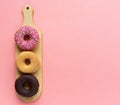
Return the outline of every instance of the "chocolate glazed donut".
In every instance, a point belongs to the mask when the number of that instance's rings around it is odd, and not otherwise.
[[[15,84],[15,88],[17,93],[22,96],[25,97],[31,97],[35,95],[38,91],[39,85],[38,81],[33,75],[25,74],[16,79]]]

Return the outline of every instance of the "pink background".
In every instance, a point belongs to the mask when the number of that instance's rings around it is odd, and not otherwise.
[[[0,3],[0,68],[0,105],[28,105],[20,101],[17,97],[15,93],[14,86],[15,77],[14,60],[15,53],[14,44],[14,34],[21,25],[22,21],[21,8],[27,3],[31,5],[35,9],[34,19],[37,26],[42,30],[43,36],[43,91],[42,95],[38,101],[28,104],[31,105],[120,105],[120,1],[118,0],[1,0]]]

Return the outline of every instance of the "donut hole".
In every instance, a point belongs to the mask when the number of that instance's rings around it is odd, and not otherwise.
[[[25,90],[30,90],[31,87],[29,83],[25,83],[24,82],[23,87]]]
[[[24,38],[25,42],[26,41],[30,40],[30,35],[25,35]]]
[[[25,64],[28,65],[31,63],[30,59],[25,59]]]

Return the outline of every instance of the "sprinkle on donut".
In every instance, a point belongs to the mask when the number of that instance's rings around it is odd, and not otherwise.
[[[20,49],[25,51],[25,50],[29,51],[27,50],[33,50],[37,45],[39,41],[39,35],[36,29],[33,28],[28,26],[23,26],[25,27],[21,27],[20,30],[19,28],[15,35],[15,41],[17,45]]]

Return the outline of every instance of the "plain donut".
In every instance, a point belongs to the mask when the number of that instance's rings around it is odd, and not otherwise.
[[[17,58],[16,63],[18,70],[23,73],[32,73],[36,72],[39,68],[40,66],[40,62],[38,56],[34,53],[30,51],[24,51],[20,53]]]

